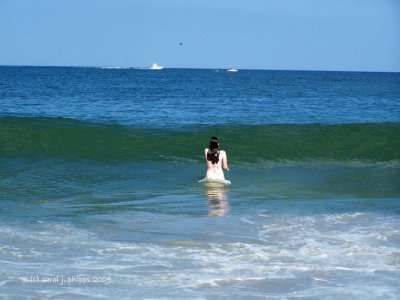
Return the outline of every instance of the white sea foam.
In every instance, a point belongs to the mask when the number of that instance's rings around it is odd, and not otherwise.
[[[224,235],[192,240],[174,240],[163,242],[122,242],[103,238],[102,230],[90,230],[68,224],[36,223],[29,227],[0,225],[0,256],[2,296],[9,295],[18,287],[18,296],[31,294],[35,297],[63,297],[69,293],[72,298],[96,296],[100,298],[115,297],[122,299],[151,297],[162,298],[222,297],[226,293],[235,291],[239,298],[259,294],[278,299],[292,294],[301,297],[317,297],[323,295],[331,295],[335,298],[347,295],[359,300],[371,295],[373,300],[383,296],[387,299],[393,299],[399,288],[392,283],[399,279],[400,253],[399,247],[400,223],[399,218],[380,216],[369,213],[341,213],[306,216],[274,215],[240,216],[233,224],[240,224],[256,234],[252,237],[226,239],[227,230],[220,228]],[[84,286],[69,284],[62,294],[56,284],[31,284],[31,276],[108,276],[113,280],[98,293],[99,285],[92,283]],[[367,287],[369,282],[375,285],[373,293]],[[170,224],[164,219],[163,226]]]

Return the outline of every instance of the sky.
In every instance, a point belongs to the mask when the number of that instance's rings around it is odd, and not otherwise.
[[[121,66],[138,67],[149,66],[155,62],[168,68],[227,68],[231,66],[241,69],[302,70],[366,71],[400,72],[400,0],[0,0],[0,65],[81,66]]]

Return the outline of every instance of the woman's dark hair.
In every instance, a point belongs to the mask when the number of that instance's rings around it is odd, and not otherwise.
[[[218,138],[214,136],[210,138],[209,147],[209,149],[207,153],[207,160],[212,162],[212,164],[214,164],[218,163],[219,159],[219,152],[218,147],[219,145]]]

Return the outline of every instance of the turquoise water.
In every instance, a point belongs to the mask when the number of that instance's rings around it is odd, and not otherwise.
[[[159,71],[127,69],[15,67],[0,67],[0,297],[40,299],[147,299],[294,299],[396,299],[400,291],[398,287],[400,262],[400,75],[387,73],[256,71],[241,70],[233,75],[224,71],[171,69]],[[225,185],[199,183],[206,173],[203,152],[211,135],[218,135],[222,149],[227,151],[231,171],[225,175],[233,184]]]

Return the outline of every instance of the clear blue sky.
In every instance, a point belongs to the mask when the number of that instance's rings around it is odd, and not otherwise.
[[[239,68],[267,69],[317,70],[400,71],[400,0],[0,0],[0,65],[54,65],[77,66],[146,66],[156,62],[166,67],[221,68],[232,66]]]

